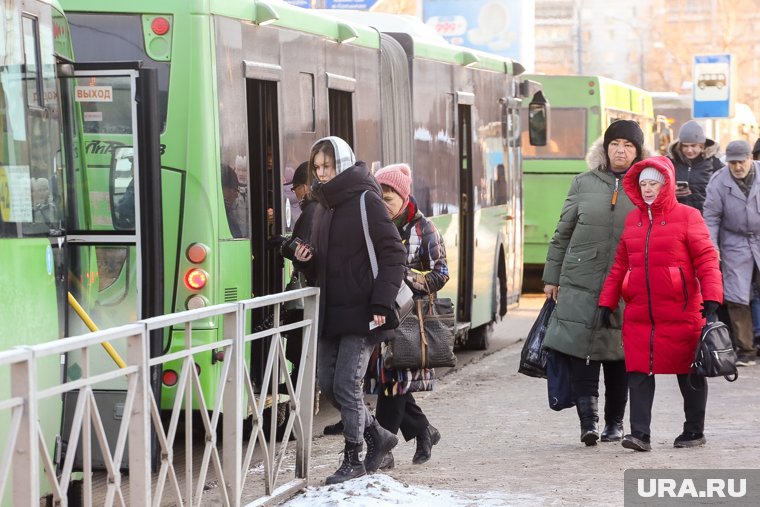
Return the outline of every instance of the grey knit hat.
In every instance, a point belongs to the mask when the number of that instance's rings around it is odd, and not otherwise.
[[[678,138],[679,142],[689,144],[706,144],[706,137],[702,127],[698,122],[691,120],[682,125],[679,131]]]

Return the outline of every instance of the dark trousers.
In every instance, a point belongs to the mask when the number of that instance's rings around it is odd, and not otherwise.
[[[587,365],[585,359],[570,356],[571,360],[571,378],[574,397],[590,396],[599,397],[599,388],[600,370],[604,370],[605,400],[605,413],[618,413],[620,404],[624,413],[628,390],[627,375],[625,367],[625,361],[598,361],[590,360]],[[608,404],[616,408],[611,412],[606,409]]]
[[[728,301],[726,305],[730,319],[731,329],[731,333],[738,356],[746,356],[754,358],[757,354],[754,344],[754,337],[751,307],[740,303],[736,303]]]
[[[655,390],[655,376],[637,372],[629,372],[628,377],[630,396],[630,421],[631,431],[651,435],[651,413]],[[696,376],[691,376],[691,383],[693,387],[689,385],[689,374],[677,374],[677,379],[682,396],[685,419],[683,427],[683,432],[703,433],[708,390],[707,383],[704,377]]]
[[[416,437],[428,428],[429,422],[422,410],[417,404],[412,394],[410,393],[398,396],[385,396],[382,392],[378,396],[375,416],[379,424],[384,428],[394,434],[400,429],[405,440],[408,441]]]

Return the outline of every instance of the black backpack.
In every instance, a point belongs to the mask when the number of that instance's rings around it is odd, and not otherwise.
[[[703,328],[692,365],[693,374],[704,377],[716,377],[723,376],[726,380],[733,382],[739,377],[736,365],[737,357],[733,347],[727,326],[719,321],[707,323]]]

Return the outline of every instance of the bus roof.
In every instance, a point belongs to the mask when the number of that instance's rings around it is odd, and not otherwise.
[[[550,103],[556,107],[580,105],[594,105],[604,101],[605,106],[615,109],[652,114],[652,99],[650,93],[636,86],[602,76],[588,75],[559,75],[529,74],[524,77],[541,82],[547,95],[551,97]],[[588,89],[588,93],[579,93],[579,89]]]
[[[338,41],[352,28],[357,37],[345,43],[379,49],[379,36],[376,30],[361,24],[351,23],[323,13],[293,6],[281,0],[257,0],[257,2],[236,0],[163,0],[159,2],[152,0],[133,0],[117,7],[101,0],[60,0],[66,11],[124,14],[131,13],[143,14],[188,15],[218,15],[255,23],[257,3],[269,7],[276,17],[272,25],[322,36]],[[347,31],[346,24],[350,27]]]

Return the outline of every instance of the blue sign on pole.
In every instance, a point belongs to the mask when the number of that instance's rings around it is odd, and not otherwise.
[[[715,55],[698,55],[694,57],[693,78],[693,118],[727,118],[732,116],[731,69],[731,54],[717,54]]]

